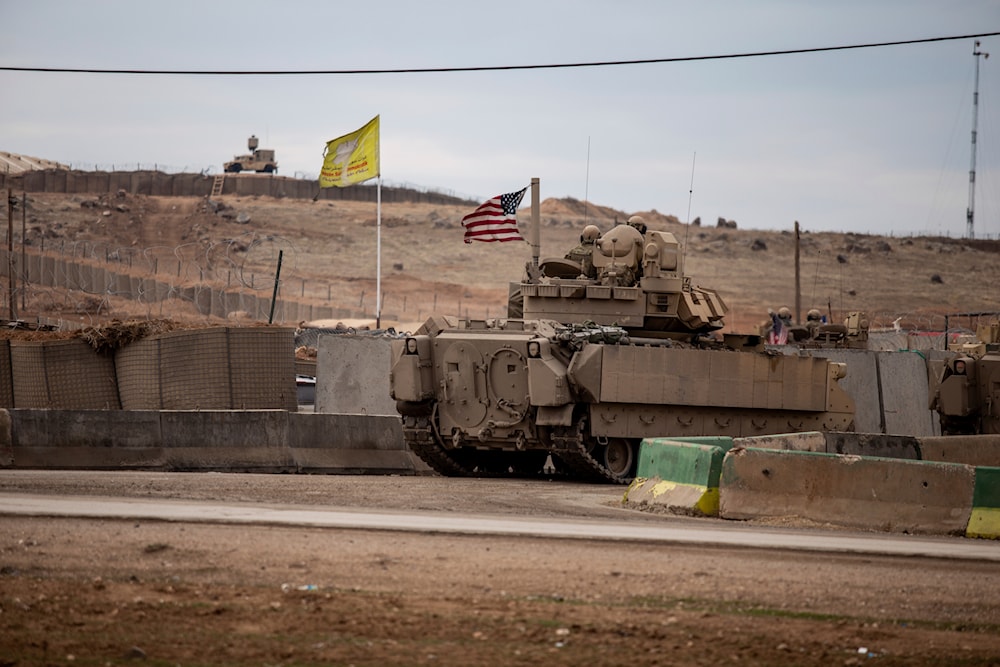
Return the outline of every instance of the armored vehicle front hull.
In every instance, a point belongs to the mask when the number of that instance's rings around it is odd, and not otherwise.
[[[441,474],[459,476],[539,473],[550,456],[559,474],[624,483],[634,478],[640,439],[651,437],[716,435],[745,436],[813,430],[840,431],[853,429],[853,404],[837,383],[844,367],[824,359],[731,350],[716,343],[690,344],[671,340],[631,339],[623,328],[604,326],[572,327],[545,320],[458,321],[438,319],[429,321],[415,335],[394,342],[391,389],[403,421],[403,434],[411,450]]]

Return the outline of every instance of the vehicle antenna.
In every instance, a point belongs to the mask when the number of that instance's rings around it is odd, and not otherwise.
[[[697,152],[695,151],[693,155],[692,163],[691,176],[689,190],[689,198],[686,223],[688,224],[685,231],[684,246],[684,250],[681,254],[682,259],[686,253],[688,237],[690,232],[691,222],[691,206],[693,195],[693,189],[695,166]],[[683,268],[682,266],[680,273],[683,277]]]
[[[589,185],[589,174],[590,152],[591,137],[588,135],[587,156],[585,178],[585,196],[584,200],[585,212],[585,221],[584,219],[585,227],[588,223],[588,207]]]

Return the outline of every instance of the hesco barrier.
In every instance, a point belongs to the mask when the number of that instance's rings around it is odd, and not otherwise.
[[[12,340],[9,347],[10,363],[13,385],[13,408],[34,408],[91,409],[104,410],[121,408],[113,357],[109,354],[98,353],[81,338],[67,340],[31,341]]]
[[[286,412],[282,410],[244,411],[102,411],[0,410],[0,466],[22,468],[193,471],[418,474],[427,469],[414,459],[404,445],[399,418]]]
[[[40,341],[4,340],[0,348],[0,408],[43,408],[60,410],[257,409],[297,410],[293,328],[292,327],[216,327],[160,333],[136,340],[112,352],[97,351],[81,338]]]

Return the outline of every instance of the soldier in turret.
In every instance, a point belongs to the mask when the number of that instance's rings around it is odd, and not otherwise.
[[[644,244],[646,232],[648,228],[642,217],[637,215],[628,217],[627,224],[639,231],[642,236]],[[637,284],[642,277],[643,273],[643,269],[641,261],[635,269],[635,274],[634,279]],[[639,253],[640,259],[642,256],[641,247]]]
[[[631,226],[636,228],[644,237],[647,231],[647,226],[642,217],[637,215],[634,215],[628,218],[627,223]]]
[[[568,252],[564,257],[580,264],[581,268],[581,274],[590,279],[595,279],[597,276],[592,257],[595,243],[601,234],[599,228],[594,225],[587,225],[584,229],[580,237],[580,244]]]
[[[820,311],[816,308],[808,310],[807,317],[806,327],[809,333],[809,338],[816,338],[820,326],[824,323],[824,319]]]
[[[785,345],[788,341],[789,330],[792,325],[792,318],[790,309],[786,307],[781,307],[776,314],[772,309],[768,309],[770,320],[761,330],[761,334],[764,336],[767,343],[772,344]]]

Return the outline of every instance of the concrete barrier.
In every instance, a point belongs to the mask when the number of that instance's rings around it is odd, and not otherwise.
[[[719,481],[724,454],[733,445],[730,437],[695,437],[679,439],[660,438],[646,439],[641,442],[636,478],[626,491],[623,502],[627,505],[639,508],[662,508],[675,513],[711,516],[717,516],[719,509]]]
[[[881,405],[879,378],[875,355],[867,350],[829,349],[804,350],[810,356],[825,358],[838,363],[845,363],[847,367],[846,377],[839,381],[841,385],[855,402],[855,431],[869,433],[882,433],[884,426]]]
[[[297,469],[315,472],[400,473],[422,473],[430,470],[425,464],[410,453],[403,442],[401,419],[397,416],[321,415],[290,413],[288,441]]]
[[[195,412],[183,411],[164,411],[159,414],[163,439],[164,465],[174,470],[219,469],[234,471],[260,470],[279,471],[295,471],[295,465],[285,441],[288,428],[287,412],[279,410],[249,411],[208,410]]]
[[[919,443],[922,460],[959,463],[977,466],[1000,467],[1000,435],[992,434],[976,435],[940,436],[921,438]]]
[[[164,464],[159,413],[154,411],[75,410],[17,409],[3,412],[10,425],[10,466],[22,468],[83,469],[127,469],[162,468]]]
[[[836,349],[810,349],[801,351],[810,356],[821,357],[847,365],[847,374],[840,384],[855,401],[855,431],[865,433],[883,433],[916,436],[931,436],[940,433],[935,413],[928,408],[931,389],[928,377],[928,364],[926,354],[909,351],[887,351]]]
[[[975,486],[972,511],[966,533],[968,537],[1000,539],[1000,467],[977,467],[975,477]]]
[[[934,436],[934,423],[936,414],[929,409],[929,390],[927,364],[924,358],[918,353],[909,351],[877,352],[876,356],[881,390],[880,394],[884,428],[883,432],[890,434],[904,434],[914,436]]]
[[[0,467],[9,467],[13,465],[14,461],[13,445],[12,422],[9,411],[5,409],[0,410]]]
[[[920,442],[916,437],[876,433],[836,432],[814,432],[806,432],[749,437],[734,439],[734,446],[793,451],[802,451],[913,460],[920,460]]]
[[[728,519],[796,518],[859,529],[895,532],[965,535],[971,514],[976,469],[967,465],[749,448],[733,448],[724,457],[720,482],[720,517]]]
[[[66,411],[25,409],[21,410],[0,410],[0,467],[59,469],[118,469],[281,472],[425,474],[429,469],[405,448],[399,417],[298,413],[279,410],[239,411],[127,411],[105,410]]]
[[[390,397],[389,376],[391,365],[390,339],[371,335],[323,334],[318,337],[317,357],[316,411],[343,414],[382,415],[397,415],[395,403]]]

